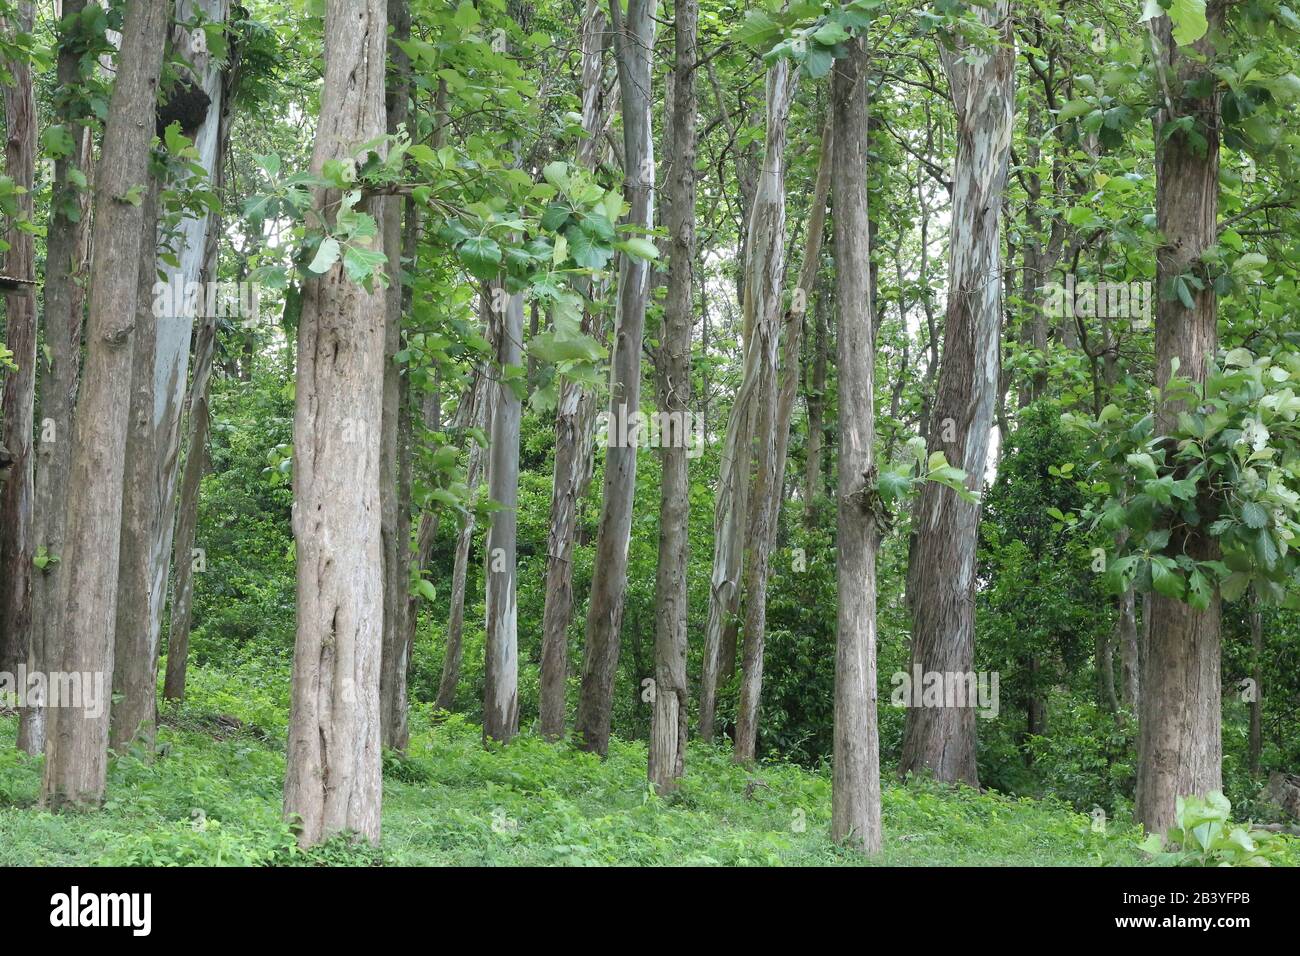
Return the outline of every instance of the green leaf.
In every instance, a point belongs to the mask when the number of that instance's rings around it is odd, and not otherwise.
[[[1174,0],[1167,13],[1173,23],[1173,38],[1178,45],[1187,45],[1195,42],[1205,35],[1208,29],[1208,23],[1206,15],[1206,0]]]
[[[1253,501],[1247,501],[1242,505],[1241,514],[1242,521],[1251,529],[1261,529],[1267,527],[1270,516],[1268,511],[1263,505]]]
[[[1126,462],[1143,476],[1154,479],[1157,475],[1157,467],[1151,455],[1147,453],[1135,453],[1126,455]]]
[[[502,250],[496,241],[486,236],[471,236],[462,243],[457,251],[460,258],[472,275],[480,279],[489,280],[497,276],[502,260]]]
[[[653,242],[642,237],[634,237],[614,244],[616,248],[636,258],[649,261],[658,258],[658,248]]]
[[[1177,599],[1182,599],[1185,592],[1185,583],[1173,560],[1162,556],[1153,556],[1151,560],[1151,568],[1152,586],[1156,592],[1166,597]]]
[[[350,245],[345,249],[343,257],[345,270],[352,281],[360,284],[376,274],[382,274],[382,270],[387,261],[385,254],[381,251],[355,245]]]
[[[832,47],[850,38],[850,34],[843,26],[833,21],[829,21],[812,34],[812,39],[825,46]]]
[[[312,261],[308,267],[309,271],[318,274],[325,274],[338,260],[341,252],[339,242],[332,237],[326,236],[322,240]]]

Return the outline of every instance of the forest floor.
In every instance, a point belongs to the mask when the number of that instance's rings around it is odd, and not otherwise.
[[[285,717],[282,707],[233,676],[195,668],[184,708],[165,710],[155,753],[124,754],[111,763],[107,805],[101,813],[52,815],[36,808],[41,762],[14,751],[15,716],[0,719],[0,865],[584,865],[846,865],[862,859],[835,847],[829,839],[830,775],[783,763],[739,768],[724,748],[692,746],[680,793],[665,800],[651,795],[645,781],[645,745],[614,740],[607,761],[524,734],[505,750],[484,751],[478,728],[456,716],[435,722],[428,709],[413,709],[410,755],[386,761],[382,847],[377,851],[337,841],[304,855],[280,819]],[[895,865],[1141,865],[1137,829],[1112,823],[1106,833],[1093,832],[1091,819],[1059,803],[887,782],[883,794],[885,850],[876,862]]]

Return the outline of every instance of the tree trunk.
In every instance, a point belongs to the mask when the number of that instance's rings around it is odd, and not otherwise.
[[[1249,767],[1252,777],[1259,778],[1262,747],[1262,667],[1263,633],[1261,605],[1257,595],[1253,595],[1249,618],[1251,635],[1251,670],[1253,685],[1253,695],[1249,703]]]
[[[1208,608],[1202,611],[1175,599],[1153,594],[1149,654],[1143,674],[1135,816],[1150,832],[1163,834],[1174,822],[1176,797],[1221,790],[1220,596],[1216,587]],[[1218,95],[1212,92],[1207,96],[1176,95],[1156,119],[1157,224],[1164,243],[1157,251],[1157,286],[1164,290],[1173,277],[1197,268],[1203,251],[1216,243],[1220,124]],[[1203,382],[1217,350],[1217,301],[1212,281],[1193,292],[1193,309],[1161,295],[1156,313],[1156,385],[1164,389],[1172,374],[1171,363],[1177,358],[1179,376]],[[1213,0],[1208,9],[1209,32],[1188,51],[1176,49],[1168,16],[1153,23],[1161,46],[1161,68],[1168,88],[1174,91],[1213,82],[1214,44],[1212,38],[1222,21],[1222,6]],[[1217,542],[1201,528],[1176,529],[1169,548],[1201,562],[1219,559]],[[1171,434],[1180,409],[1178,403],[1164,402],[1156,409],[1156,435]],[[1165,137],[1162,125],[1183,116],[1195,117],[1198,143],[1181,131]]]
[[[1125,707],[1136,713],[1140,697],[1140,673],[1138,661],[1138,635],[1136,619],[1136,594],[1132,588],[1128,588],[1120,598],[1120,603],[1116,636],[1120,651],[1122,700]]]
[[[150,637],[152,577],[151,545],[156,525],[161,521],[157,434],[152,424],[155,402],[154,375],[158,322],[154,314],[151,294],[155,280],[158,243],[158,196],[160,185],[156,179],[148,184],[142,204],[141,258],[136,266],[139,286],[135,325],[121,522],[120,559],[114,642],[113,698],[109,744],[111,749],[122,754],[137,740],[143,752],[152,754],[156,721],[156,681]]]
[[[195,350],[194,377],[188,402],[190,431],[180,490],[173,560],[175,571],[169,632],[167,664],[163,693],[164,700],[184,701],[193,603],[195,563],[194,546],[196,538],[200,485],[208,465],[207,442],[210,422],[209,391],[216,334],[215,320],[209,320],[201,328]],[[205,274],[210,277],[215,274],[215,259]]]
[[[1014,46],[1008,0],[998,0],[977,12],[981,21],[996,32],[997,48],[989,50],[939,48],[956,107],[957,130],[948,290],[942,361],[930,423],[929,452],[944,451],[949,462],[967,472],[967,486],[976,493],[982,488],[998,390],[1001,277],[999,218],[1006,179],[1013,122]],[[980,506],[937,482],[926,482],[919,498],[916,542],[909,561],[913,600],[912,672],[970,675],[974,665],[975,569]],[[932,773],[937,780],[977,785],[975,711],[972,707],[912,707],[907,710],[900,771]]]
[[[192,381],[184,405],[187,412],[189,434],[178,499],[172,562],[175,569],[169,626],[168,653],[163,693],[164,700],[183,701],[185,693],[196,568],[194,546],[197,531],[199,496],[202,478],[208,466],[207,444],[210,422],[209,393],[216,346],[217,315],[205,315],[195,340]],[[228,154],[233,108],[232,100],[234,78],[237,72],[233,58],[222,75],[216,159],[210,172],[213,189],[220,190],[225,186],[225,158]],[[223,222],[220,216],[214,214],[214,220],[204,232],[204,256],[201,274],[202,287],[216,280]]]
[[[712,740],[718,684],[729,673],[734,659],[736,616],[739,609],[745,533],[752,530],[750,515],[750,490],[765,494],[772,480],[777,358],[781,296],[785,262],[785,150],[789,113],[797,82],[786,59],[777,60],[767,71],[765,154],[747,230],[743,294],[744,354],[742,381],[731,410],[721,460],[714,520],[714,551],[701,683],[700,732],[703,740]],[[760,439],[759,473],[751,490],[749,475],[754,437]],[[740,740],[738,727],[736,759],[744,759],[746,744]],[[755,662],[749,677],[762,680]]]
[[[872,304],[868,284],[869,242],[867,180],[868,164],[868,113],[867,56],[861,38],[851,40],[849,56],[836,61],[832,79],[834,235],[840,322],[838,333],[839,422],[837,594],[838,598],[833,741],[832,839],[872,855],[880,850],[882,839],[876,693],[876,610],[875,563],[879,540],[874,452],[874,356],[872,346]]]
[[[778,388],[775,375],[764,391],[773,397],[760,403],[758,425],[759,451],[751,499],[750,524],[750,559],[746,567],[744,667],[735,740],[735,760],[750,763],[756,755],[765,641],[767,584],[771,553],[775,545],[783,495],[790,426],[799,379],[803,320],[819,264],[831,174],[833,136],[830,122],[826,123],[810,210],[804,261],[785,318],[784,368]]]
[[[435,707],[449,712],[454,709],[463,651],[463,626],[468,560],[476,524],[473,511],[461,518],[454,559],[452,588],[444,659]],[[483,429],[493,417],[491,387],[484,375],[476,373],[474,383],[462,399],[460,408],[465,409],[463,424]],[[482,478],[486,450],[476,443],[471,446],[468,457],[466,486],[476,492]],[[423,549],[425,525],[422,519],[420,541]]]
[[[377,283],[372,292],[349,280],[340,262],[323,274],[305,281],[299,340],[294,439],[294,525],[298,573],[298,610],[285,790],[285,813],[297,828],[299,843],[306,848],[345,830],[376,844],[380,835],[381,763],[379,676],[382,643],[383,561],[379,493],[379,424],[382,420],[385,295]],[[328,0],[325,13],[325,73],[312,169],[318,176],[324,162],[349,156],[360,145],[382,137],[386,129],[384,71],[387,25],[385,0]],[[315,227],[329,227],[326,210],[338,206],[339,193],[321,189],[314,198]],[[360,204],[383,236],[384,200],[372,198]]]
[[[827,381],[827,313],[830,307],[830,291],[823,279],[819,283],[820,288],[814,304],[814,321],[815,331],[812,343],[811,380],[805,382],[808,423],[808,436],[805,448],[805,519],[810,525],[815,521],[816,500],[825,494],[822,472],[825,396]]]
[[[407,709],[408,629],[405,622],[410,586],[410,525],[409,500],[402,500],[401,471],[405,387],[403,371],[394,358],[402,347],[401,323],[403,312],[402,254],[404,245],[403,215],[406,205],[404,197],[394,195],[386,200],[383,241],[390,281],[385,297],[385,344],[383,374],[383,414],[381,440],[380,491],[384,563],[383,644],[380,684],[381,739],[383,747],[404,751],[408,741]],[[387,50],[393,65],[386,102],[387,131],[394,135],[407,121],[410,75],[409,60],[397,44],[410,36],[410,14],[406,0],[388,0],[388,14],[392,31]]]
[[[579,504],[588,490],[592,473],[596,399],[594,391],[567,379],[560,386],[555,425],[556,437],[553,486],[547,546],[547,562],[539,693],[539,728],[544,739],[557,740],[564,735],[568,681],[568,632],[573,610],[573,560]],[[599,160],[601,137],[609,116],[602,94],[606,17],[597,0],[588,0],[582,28],[582,124],[587,136],[578,146],[578,164],[595,171]],[[598,335],[599,312],[591,306],[584,308],[583,331],[589,335]],[[589,280],[582,280],[589,298],[597,292]]]
[[[683,773],[688,729],[687,649],[689,480],[687,451],[691,389],[691,344],[693,320],[693,268],[695,256],[695,229],[697,121],[696,70],[698,0],[677,0],[674,9],[675,58],[671,115],[666,137],[672,161],[666,184],[669,271],[658,372],[659,409],[681,424],[681,431],[670,433],[661,446],[662,469],[659,548],[656,587],[655,679],[648,764],[648,778],[661,795],[674,790]]]
[[[154,112],[171,4],[156,0],[131,0],[127,6],[94,199],[93,253],[96,282],[91,284],[84,383],[75,422],[59,600],[66,610],[60,652],[47,656],[56,670],[80,673],[97,686],[104,705],[113,672],[124,466],[140,256],[153,252],[142,248],[144,209],[125,197],[149,181],[149,150],[154,124],[139,121]],[[61,706],[48,709],[48,732],[41,798],[46,807],[96,806],[103,802],[110,714],[106,705],[81,710]]]
[[[27,663],[30,671],[48,671],[63,639],[63,606],[57,596],[64,569],[61,557],[64,550],[67,489],[71,465],[73,412],[80,377],[82,332],[86,292],[78,277],[85,274],[89,265],[90,191],[77,188],[71,181],[72,169],[93,180],[93,148],[89,128],[74,135],[73,154],[56,160],[47,234],[44,285],[44,344],[49,355],[41,370],[41,413],[40,440],[37,447],[34,504],[34,549],[50,559],[32,581],[32,632]],[[29,754],[40,754],[45,749],[46,713],[42,706],[29,706],[20,712],[18,746]],[[74,45],[60,44],[57,65],[58,84],[66,89],[82,81],[81,55]],[[86,0],[64,0],[64,16],[80,15]],[[71,128],[78,118],[68,104],[58,119]]]
[[[483,737],[508,744],[518,730],[518,679],[516,542],[521,400],[505,377],[513,371],[522,373],[523,294],[503,296],[504,289],[494,286],[488,293],[495,300],[504,299],[503,309],[489,308],[495,354],[496,396],[492,421],[487,470],[489,499],[501,508],[493,513],[486,539],[486,601],[485,690],[483,718]]]
[[[158,319],[155,377],[156,408],[154,417],[159,458],[162,521],[156,526],[153,540],[150,639],[153,655],[150,667],[156,669],[160,632],[174,532],[180,464],[181,425],[194,323],[191,317],[162,315]],[[210,100],[206,114],[192,136],[200,164],[215,187],[224,181],[223,168],[228,153],[232,72],[239,54],[234,46],[224,65],[206,49],[193,49],[193,31],[177,25],[173,47],[192,65],[192,72]],[[214,225],[214,216],[203,214],[184,217],[179,226],[179,237],[175,241],[179,267],[159,259],[158,267],[165,281],[187,285],[199,280],[207,262],[207,238]],[[208,23],[225,23],[232,0],[182,0],[178,4],[177,21],[191,21],[201,14]],[[241,305],[251,300],[240,294]],[[240,314],[244,322],[255,317]],[[215,281],[215,271],[208,278]]]
[[[628,556],[635,489],[637,447],[607,447],[602,506],[589,604],[580,697],[575,726],[583,749],[605,755],[608,749],[613,694],[625,597]],[[653,224],[654,159],[651,124],[651,60],[654,36],[653,1],[629,0],[626,21],[617,1],[610,6],[622,103],[625,161],[625,198],[629,205],[626,224],[648,230]],[[642,345],[649,285],[648,263],[627,255],[619,255],[619,283],[611,371],[609,414],[613,422],[627,421],[639,408]]]
[[[6,343],[18,368],[8,373],[3,384],[3,405],[0,409],[0,446],[7,447],[12,459],[7,479],[0,482],[0,670],[12,673],[28,661],[33,649],[32,582],[35,547],[33,531],[34,478],[33,427],[37,358],[37,315],[35,287],[29,286],[5,293]],[[15,213],[8,224],[4,271],[6,275],[30,281],[35,279],[35,246],[33,233],[21,227],[34,225],[33,188],[37,122],[30,62],[20,56],[3,64],[11,76],[4,88],[5,128],[5,170],[19,194],[14,197]],[[3,28],[7,37],[32,31],[34,7],[26,0],[11,11]]]

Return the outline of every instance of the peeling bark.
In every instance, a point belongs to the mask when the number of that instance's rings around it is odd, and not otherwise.
[[[1143,673],[1135,816],[1151,833],[1164,833],[1174,824],[1176,798],[1222,789],[1221,756],[1220,596],[1216,586],[1208,608],[1200,611],[1178,600],[1152,594],[1148,654]],[[1206,96],[1176,95],[1156,119],[1157,224],[1164,243],[1157,251],[1157,286],[1164,289],[1172,277],[1196,268],[1203,252],[1217,241],[1220,105],[1216,93]],[[1179,361],[1178,375],[1203,382],[1217,350],[1217,297],[1211,281],[1193,293],[1193,309],[1160,296],[1156,313],[1156,385],[1163,389],[1171,379],[1173,359]],[[1216,54],[1213,38],[1224,18],[1222,4],[1212,1],[1207,10],[1210,31],[1189,50],[1176,48],[1168,16],[1154,22],[1161,49],[1161,64],[1172,89],[1188,88],[1199,78],[1209,78]],[[1201,528],[1175,528],[1169,547],[1200,562],[1219,559],[1218,543]],[[1160,131],[1163,124],[1181,116],[1193,116],[1208,146],[1201,146],[1179,131],[1165,138]],[[1156,434],[1169,434],[1175,426],[1180,404],[1165,402],[1156,408]]]
[[[340,262],[322,275],[305,280],[300,323],[294,435],[294,533],[297,550],[298,602],[284,807],[304,848],[338,833],[350,832],[377,845],[380,833],[381,779],[379,676],[382,640],[383,566],[379,492],[380,424],[382,420],[385,296],[381,287],[369,292],[348,278]],[[326,161],[347,156],[358,146],[381,137],[386,128],[384,59],[388,16],[384,0],[328,0],[325,13],[325,74],[312,168],[317,175]],[[338,205],[338,192],[321,190],[314,198],[314,224],[324,225],[327,210]],[[372,197],[359,204],[384,234],[384,200]]]
[[[978,10],[979,19],[997,32],[997,48],[971,53],[961,41],[958,49],[940,48],[956,111],[958,144],[954,170],[948,289],[942,360],[929,426],[928,450],[944,452],[948,461],[966,472],[968,489],[977,493],[983,484],[998,392],[1002,278],[999,218],[1007,174],[1014,110],[1014,51],[1008,0],[998,0]],[[974,667],[975,568],[980,505],[935,482],[926,482],[920,494],[916,524],[917,532],[909,563],[913,622],[911,670],[971,674]],[[900,771],[932,773],[937,780],[977,785],[975,710],[970,707],[914,707],[907,709]]]
[[[547,562],[539,694],[539,721],[542,737],[556,741],[564,735],[568,681],[568,629],[573,615],[573,559],[580,501],[586,496],[592,475],[597,402],[595,391],[567,379],[561,384],[556,413],[554,473],[547,546]],[[582,167],[594,171],[599,161],[601,138],[610,114],[602,94],[604,64],[606,17],[597,0],[588,0],[582,28],[581,92],[583,129],[589,136],[579,144],[577,160]],[[603,338],[598,328],[599,314],[589,301],[583,316],[583,333]],[[588,300],[598,297],[600,290],[583,279]]]
[[[775,451],[771,448],[776,397],[775,386],[781,293],[785,261],[785,149],[790,107],[797,82],[786,59],[776,61],[767,71],[767,112],[764,159],[752,207],[747,234],[743,300],[745,355],[741,384],[730,412],[720,468],[714,518],[714,550],[700,695],[700,735],[705,741],[712,740],[718,685],[730,669],[728,658],[734,661],[735,619],[739,609],[745,535],[749,521],[750,470],[754,437],[762,443],[759,458],[762,495],[770,483]],[[756,664],[750,676],[758,677]]]
[[[49,670],[63,639],[63,605],[58,598],[59,581],[65,572],[61,558],[64,550],[67,490],[71,466],[73,414],[81,371],[81,341],[86,295],[84,277],[88,274],[90,247],[90,190],[78,190],[70,179],[71,170],[78,170],[91,182],[94,178],[92,138],[88,128],[75,137],[72,155],[57,159],[47,232],[44,292],[44,342],[50,358],[41,367],[41,435],[36,449],[33,548],[61,560],[51,560],[32,580],[32,627],[27,660],[29,670]],[[46,715],[43,707],[29,706],[21,711],[17,746],[29,754],[40,754],[45,748]],[[82,80],[80,56],[74,47],[60,45],[56,73],[60,86],[70,86]],[[64,16],[80,14],[86,0],[65,0]],[[80,118],[65,112],[59,120],[70,125]],[[75,221],[65,213],[70,209],[77,211]]]
[[[604,756],[608,750],[613,695],[626,590],[628,556],[635,489],[637,447],[607,447],[602,508],[588,611],[581,689],[575,727],[582,748]],[[651,93],[654,25],[652,0],[629,0],[626,16],[615,1],[610,7],[621,94],[625,160],[625,198],[630,207],[625,223],[648,230],[653,224],[654,155],[652,142]],[[618,297],[611,365],[609,413],[613,421],[623,421],[639,409],[642,346],[649,285],[648,263],[620,254]]]
[[[138,266],[142,252],[144,209],[122,198],[133,188],[148,182],[148,158],[153,124],[140,124],[139,115],[153,113],[172,4],[156,0],[132,0],[127,6],[94,200],[93,252],[96,278],[90,289],[85,372],[75,421],[69,487],[78,491],[67,502],[66,536],[58,598],[65,610],[62,647],[48,658],[57,670],[95,674],[105,692],[112,679],[124,465],[134,333],[138,301]],[[96,806],[102,802],[106,777],[109,709],[96,717],[86,710],[50,707],[41,800],[46,807]]]
[[[669,275],[658,369],[659,409],[685,423],[690,413],[693,266],[695,259],[695,229],[697,121],[696,78],[698,7],[696,0],[677,0],[674,11],[675,61],[673,74],[671,116],[666,123],[667,152],[673,157],[666,185],[666,226],[669,238]],[[688,726],[687,652],[689,480],[687,450],[688,428],[682,434],[670,435],[661,450],[660,529],[656,590],[655,679],[648,762],[648,778],[660,795],[673,791],[684,771]]]
[[[867,55],[861,39],[851,41],[849,55],[835,63],[832,80],[834,235],[840,322],[838,331],[839,443],[837,522],[837,618],[832,795],[832,839],[871,855],[879,851],[882,842],[876,692],[876,555],[879,543],[875,498],[873,306],[869,284]]]

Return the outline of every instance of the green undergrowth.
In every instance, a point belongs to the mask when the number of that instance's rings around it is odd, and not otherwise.
[[[739,768],[724,748],[692,746],[680,793],[656,798],[646,786],[644,744],[614,740],[607,760],[524,733],[505,749],[484,750],[478,728],[457,716],[435,715],[424,705],[413,709],[410,753],[385,758],[384,838],[378,851],[342,838],[304,854],[280,817],[287,682],[267,676],[250,688],[244,677],[195,669],[184,708],[165,708],[155,750],[118,756],[111,762],[107,805],[99,813],[50,814],[37,807],[41,762],[16,752],[8,742],[0,750],[0,865],[852,865],[865,861],[829,841],[830,775],[783,763]],[[883,793],[885,848],[875,862],[898,865],[1141,865],[1149,858],[1136,847],[1141,835],[1132,825],[1114,821],[1097,833],[1090,818],[1056,801],[1008,798],[994,793],[887,781]],[[0,717],[0,740],[13,741],[16,719]],[[1286,855],[1295,863],[1294,842]]]

